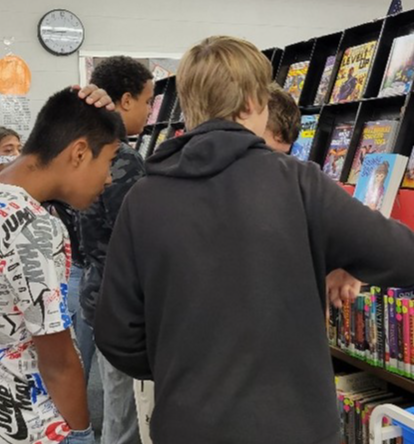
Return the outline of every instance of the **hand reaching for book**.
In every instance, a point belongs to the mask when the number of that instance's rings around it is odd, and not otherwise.
[[[326,278],[326,290],[331,304],[332,304],[337,308],[342,308],[342,301],[348,299],[354,300],[359,293],[361,289],[362,283],[347,272],[341,269],[338,269],[331,272]]]

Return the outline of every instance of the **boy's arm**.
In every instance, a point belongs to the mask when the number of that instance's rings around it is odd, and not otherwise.
[[[37,352],[40,374],[54,405],[72,429],[83,430],[89,427],[89,419],[83,370],[79,357],[75,349],[70,333],[71,321],[67,304],[67,278],[70,262],[70,246],[63,227],[60,221],[45,213],[37,215],[37,223],[27,224],[15,240],[13,247],[15,249],[19,265],[14,276],[9,275],[9,283],[16,298],[16,305],[23,316],[26,330],[31,334]]]
[[[325,267],[327,274],[336,269],[343,269],[361,281],[376,285],[388,287],[392,286],[403,287],[413,286],[414,276],[414,235],[412,231],[401,223],[385,218],[380,212],[371,210],[356,199],[352,198],[337,184],[320,171],[316,165],[309,164],[302,170],[305,174],[300,179],[306,204],[310,230],[310,238],[315,255]]]
[[[134,378],[144,380],[153,378],[149,363],[146,344],[146,333],[144,311],[144,296],[139,282],[134,249],[134,240],[130,228],[132,224],[129,211],[129,202],[128,197],[122,207],[113,232],[109,246],[103,282],[101,288],[101,292],[96,309],[94,333],[97,346],[112,365],[121,371]]]
[[[59,412],[66,421],[72,430],[84,430],[88,428],[90,423],[87,402],[86,388],[83,369],[78,355],[74,347],[69,329],[59,333],[33,337],[34,342],[38,355],[38,361],[39,369],[48,392]]]
[[[326,288],[329,300],[335,307],[340,308],[342,307],[342,301],[349,299],[354,300],[359,293],[361,289],[362,283],[347,272],[341,269],[338,269],[331,272],[326,278]]]

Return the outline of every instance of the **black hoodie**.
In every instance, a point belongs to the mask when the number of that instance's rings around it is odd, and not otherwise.
[[[182,137],[167,141],[147,163],[147,176],[136,184],[125,200],[110,243],[101,298],[98,306],[95,332],[98,347],[114,366],[137,379],[155,379],[156,403],[151,425],[154,444],[337,444],[338,420],[332,364],[326,337],[324,315],[326,273],[342,267],[363,281],[386,286],[408,286],[413,284],[413,233],[401,224],[388,220],[350,197],[314,164],[300,162],[288,156],[272,152],[261,140],[239,124],[216,120],[204,124]]]

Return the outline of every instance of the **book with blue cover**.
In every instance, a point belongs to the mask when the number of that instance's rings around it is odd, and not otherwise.
[[[370,154],[365,157],[357,184],[354,195],[355,199],[356,198],[373,210],[378,210],[386,217],[390,216],[394,202],[402,180],[408,160],[408,158],[399,154],[381,153],[376,154]]]
[[[319,115],[305,115],[301,117],[301,129],[300,134],[297,140],[293,145],[290,154],[295,157],[303,161],[307,161],[309,158],[313,141],[318,123]]]

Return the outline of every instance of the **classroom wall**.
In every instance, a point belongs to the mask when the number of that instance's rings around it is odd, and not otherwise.
[[[94,0],[0,0],[0,58],[7,54],[2,38],[12,36],[15,40],[11,50],[27,62],[32,72],[32,85],[28,96],[33,121],[38,111],[49,95],[67,85],[79,82],[78,54],[65,57],[56,57],[44,50],[37,38],[37,26],[40,19],[49,9],[64,8],[75,13],[84,23],[86,35],[81,51],[123,53],[128,52],[165,53],[181,53],[192,44],[207,36],[217,34],[229,34],[249,39],[262,49],[274,46],[283,47],[288,44],[341,30],[385,15],[391,0],[212,0],[202,2],[195,0],[120,0],[116,1]],[[412,0],[403,0],[404,10],[414,7]]]

